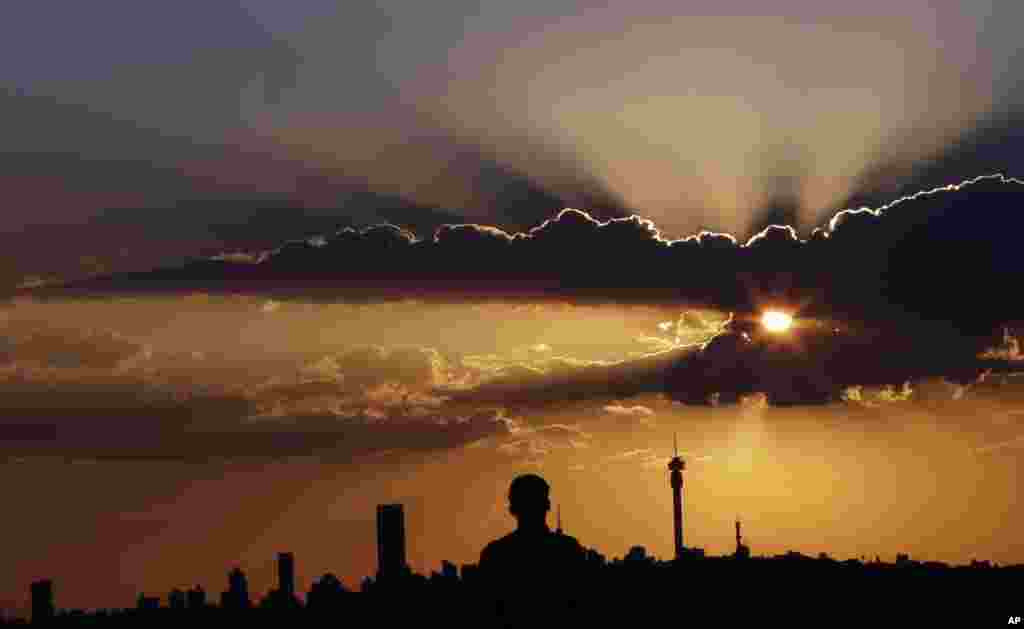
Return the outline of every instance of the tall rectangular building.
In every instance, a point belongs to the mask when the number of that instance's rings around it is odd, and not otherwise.
[[[278,575],[278,584],[279,590],[284,597],[294,597],[295,591],[294,555],[290,552],[278,553],[277,559]]]
[[[47,579],[33,582],[31,585],[32,623],[39,624],[44,623],[53,618],[55,613],[53,594],[53,586],[52,581]]]
[[[377,538],[378,578],[386,578],[403,574],[406,570],[406,560],[404,514],[402,504],[386,504],[377,506]]]

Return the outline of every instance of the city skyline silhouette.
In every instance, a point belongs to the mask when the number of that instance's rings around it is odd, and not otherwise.
[[[756,556],[743,541],[740,518],[735,519],[735,550],[730,554],[710,557],[701,547],[680,547],[680,459],[674,438],[672,457],[667,467],[672,495],[672,536],[676,544],[673,559],[662,560],[648,554],[644,545],[634,545],[619,559],[608,560],[597,549],[583,547],[562,529],[560,509],[556,510],[557,529],[551,529],[547,522],[551,506],[548,483],[536,473],[521,474],[513,479],[507,495],[509,513],[518,521],[515,531],[486,545],[480,552],[480,562],[457,565],[444,559],[428,578],[415,572],[406,561],[405,514],[404,505],[395,503],[377,505],[377,570],[373,576],[367,575],[357,584],[346,584],[330,572],[312,580],[305,595],[296,591],[296,556],[290,551],[276,553],[276,584],[262,596],[251,591],[244,569],[236,564],[226,574],[226,588],[217,596],[200,586],[172,587],[165,596],[140,591],[134,608],[63,609],[57,604],[54,581],[45,578],[30,583],[32,625],[74,626],[78,623],[151,622],[173,622],[190,614],[222,622],[240,614],[264,613],[271,616],[306,614],[307,621],[352,611],[352,594],[376,595],[373,605],[401,596],[435,596],[447,601],[458,592],[465,600],[468,625],[514,627],[541,624],[552,627],[589,618],[587,609],[605,572],[615,567],[646,579],[657,578],[652,567],[667,566],[689,579],[713,575],[718,579],[734,571],[732,578],[751,579],[757,563],[766,576],[774,571],[791,577],[824,574],[822,565],[832,570],[831,579],[852,579],[859,570],[899,584],[918,594],[937,586],[997,588],[1004,595],[1024,583],[1024,564],[1001,566],[988,560],[974,560],[963,566],[917,559],[900,552],[891,563],[879,558],[834,558],[822,551],[815,558],[791,550],[775,556]],[[26,619],[0,613],[0,623],[20,622]],[[371,607],[362,607],[360,613],[373,613]],[[669,587],[669,581],[656,586]]]

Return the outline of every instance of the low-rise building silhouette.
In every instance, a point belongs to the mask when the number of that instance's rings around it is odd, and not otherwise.
[[[186,609],[186,593],[182,590],[178,588],[173,588],[168,595],[168,605],[170,609],[178,610],[182,610]]]
[[[623,561],[637,563],[642,563],[653,559],[647,555],[646,549],[642,546],[636,545],[637,546],[632,546],[623,558]]]
[[[333,573],[327,573],[318,580],[314,581],[306,598],[306,605],[310,610],[323,611],[337,610],[342,604],[343,598],[348,592],[340,580]]]
[[[235,567],[228,574],[228,590],[221,593],[221,606],[225,608],[234,610],[247,609],[251,606],[251,602],[248,587],[248,582],[244,573],[239,567]]]
[[[199,585],[196,585],[187,592],[187,607],[191,610],[199,610],[205,608],[207,604],[207,598],[205,590]]]

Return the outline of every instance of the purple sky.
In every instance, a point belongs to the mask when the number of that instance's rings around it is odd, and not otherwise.
[[[301,236],[318,225],[296,207],[324,209],[327,217],[358,224],[394,218],[344,200],[351,187],[507,227],[536,222],[507,191],[521,185],[581,205],[595,197],[648,216],[678,237],[703,227],[750,234],[772,210],[806,230],[853,197],[914,184],[909,171],[1000,112],[1015,110],[1019,39],[1011,26],[1024,17],[1016,2],[849,2],[775,2],[772,16],[750,0],[682,3],[648,0],[615,6],[584,2],[453,2],[420,8],[396,1],[365,3],[182,2],[154,5],[108,0],[87,3],[14,0],[0,22],[0,61],[5,210],[0,239],[13,255],[0,272],[7,284],[35,276],[71,276],[99,268],[147,267],[165,258],[241,246],[210,226],[246,223],[251,215],[207,204],[199,211],[187,202],[235,200],[276,224],[293,225],[284,236]],[[1012,167],[992,158],[957,179]],[[61,251],[40,255],[38,243],[56,240]]]

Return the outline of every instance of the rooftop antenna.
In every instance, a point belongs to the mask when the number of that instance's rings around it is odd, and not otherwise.
[[[735,524],[736,548],[734,556],[739,559],[745,559],[749,558],[750,554],[749,546],[743,544],[743,540],[741,532],[741,523],[740,516],[737,514]]]

